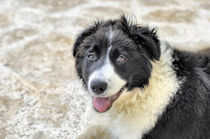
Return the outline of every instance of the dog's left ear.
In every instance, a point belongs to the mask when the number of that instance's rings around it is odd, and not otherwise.
[[[80,46],[87,37],[92,34],[95,33],[98,28],[100,24],[100,21],[97,22],[93,25],[87,29],[82,32],[77,38],[74,44],[73,51],[73,55],[75,58],[77,54]]]
[[[132,24],[132,21],[127,20],[125,16],[123,15],[120,20],[121,24],[121,26],[124,32],[137,44],[143,49],[145,50],[151,60],[159,60],[160,56],[160,42],[156,34],[156,28],[150,29],[147,27],[140,26],[135,24]]]

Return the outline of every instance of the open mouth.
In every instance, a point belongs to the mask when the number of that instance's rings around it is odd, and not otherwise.
[[[110,109],[114,101],[119,98],[119,97],[124,90],[125,88],[125,84],[118,92],[113,95],[109,97],[93,97],[93,105],[95,110],[102,113],[103,112],[104,112]]]

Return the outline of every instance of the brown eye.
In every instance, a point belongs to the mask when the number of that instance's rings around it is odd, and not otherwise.
[[[89,53],[87,57],[88,57],[88,60],[93,61],[95,60],[95,55],[93,53]]]
[[[123,63],[127,61],[127,58],[125,56],[121,55],[117,57],[116,62],[119,63]]]

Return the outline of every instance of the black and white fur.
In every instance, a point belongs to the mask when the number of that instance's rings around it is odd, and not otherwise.
[[[103,113],[100,113],[93,109],[92,104],[90,105],[86,121],[87,125],[86,131],[78,138],[82,139],[93,138],[133,139],[205,139],[210,138],[210,58],[203,55],[180,51],[172,48],[166,43],[159,41],[155,29],[150,29],[147,27],[140,26],[132,23],[123,16],[119,19],[115,20],[101,21],[90,27],[81,33],[76,40],[73,51],[76,61],[76,69],[79,76],[83,81],[86,88],[92,97],[109,97],[113,95],[126,85],[126,88],[116,101],[112,105],[110,109]],[[93,90],[91,86],[91,82],[102,82],[107,85],[101,90]]]

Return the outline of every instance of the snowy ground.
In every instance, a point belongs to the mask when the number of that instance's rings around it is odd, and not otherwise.
[[[79,81],[76,76],[74,68],[74,62],[71,50],[76,35],[84,28],[97,19],[118,18],[123,12],[139,22],[140,24],[158,27],[158,33],[161,38],[167,40],[176,47],[187,50],[196,51],[210,47],[210,0],[179,0],[175,1],[169,0],[93,0],[0,0],[0,98],[0,139],[27,138],[39,139],[46,138],[65,138],[72,139],[80,131],[83,124],[82,118],[85,112],[85,105],[88,100]]]

